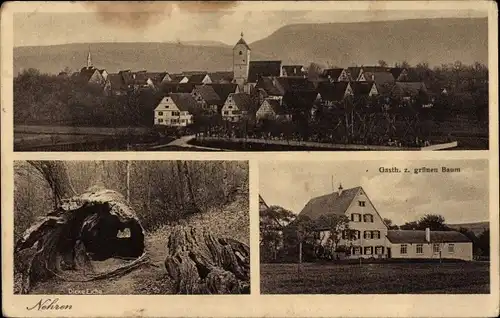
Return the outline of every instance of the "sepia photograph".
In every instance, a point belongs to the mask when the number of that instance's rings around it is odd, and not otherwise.
[[[250,294],[249,205],[248,162],[244,161],[15,161],[14,166],[14,294],[90,295],[169,294]]]
[[[396,10],[334,11],[273,9],[251,10],[252,4],[243,1],[130,3],[110,4],[102,2],[72,4],[81,12],[43,12],[13,13],[14,151],[256,151],[487,150],[489,146],[489,124],[488,19],[486,10]]]
[[[382,161],[353,161],[310,162],[304,161],[261,161],[259,165],[260,183],[260,253],[261,293],[268,294],[490,294],[489,168],[487,160],[456,160]]]

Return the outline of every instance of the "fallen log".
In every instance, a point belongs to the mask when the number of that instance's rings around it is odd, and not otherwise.
[[[249,247],[243,243],[229,238],[218,238],[206,229],[199,229],[187,226],[175,226],[167,240],[167,256],[165,260],[165,267],[169,276],[174,282],[175,289],[178,294],[248,294],[250,290],[250,254]]]
[[[83,282],[113,277],[125,274],[147,262],[144,245],[144,230],[135,213],[120,193],[114,191],[100,188],[92,188],[82,194],[68,199],[61,200],[57,207],[38,222],[28,229],[15,245],[15,293],[28,293],[37,282],[55,277],[62,280]],[[96,273],[91,261],[96,260],[103,260],[114,257],[132,259],[128,263],[105,272]],[[127,229],[131,234],[127,237],[119,237],[119,233]]]

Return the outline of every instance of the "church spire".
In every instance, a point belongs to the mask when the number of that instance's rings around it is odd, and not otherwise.
[[[90,45],[89,47],[87,59],[87,68],[91,68],[92,67],[91,54]]]

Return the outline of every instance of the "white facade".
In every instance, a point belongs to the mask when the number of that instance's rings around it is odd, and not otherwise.
[[[181,127],[186,126],[193,123],[193,115],[186,111],[185,110],[181,111],[177,105],[173,101],[171,97],[168,96],[163,98],[159,104],[155,109],[155,115],[154,121],[155,125],[160,125],[177,127]]]
[[[243,110],[243,111],[239,109],[233,98],[233,94],[229,94],[223,106],[221,111],[222,113],[222,119],[228,121],[232,122],[236,122],[241,121],[242,117],[247,116],[247,111]]]
[[[404,243],[390,244],[389,246],[391,250],[391,258],[407,258],[444,259],[450,259],[473,260],[473,248],[471,242],[446,242],[444,243]]]

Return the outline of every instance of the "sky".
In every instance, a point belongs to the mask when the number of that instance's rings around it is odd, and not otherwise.
[[[277,2],[262,4],[256,9],[257,2],[215,2],[219,4],[207,4],[201,5],[197,2],[189,2],[178,4],[165,2],[137,4],[111,4],[107,2],[88,4],[80,3],[66,4],[67,10],[78,11],[77,13],[58,13],[38,11],[14,13],[14,46],[49,45],[71,43],[116,42],[141,42],[218,41],[232,45],[238,40],[242,31],[246,40],[250,43],[268,36],[281,27],[289,24],[351,22],[446,17],[483,17],[488,15],[484,11],[458,10],[451,8],[444,10],[394,10],[390,11],[364,10],[351,11],[339,10],[333,11],[327,7],[304,11],[297,3],[287,4],[286,11]]]
[[[382,161],[365,160],[361,161],[315,161],[311,162],[297,161],[259,161],[259,193],[268,205],[278,205],[288,209],[295,213],[299,213],[310,199],[336,191],[340,183],[344,189],[362,186],[377,210],[383,218],[388,218],[398,225],[413,221],[426,214],[439,214],[445,217],[446,222],[450,224],[485,221],[489,220],[488,164],[486,160],[404,161]],[[428,167],[440,169],[444,166],[461,168],[461,172],[451,173],[414,173],[414,168]],[[407,167],[412,173],[379,173],[379,167],[390,168],[394,166],[402,170]]]

